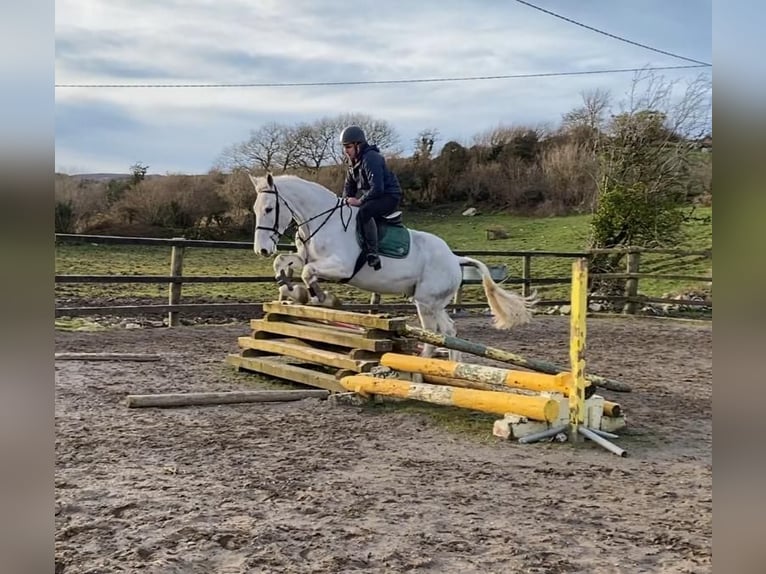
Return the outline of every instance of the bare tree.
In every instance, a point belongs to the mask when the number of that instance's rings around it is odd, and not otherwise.
[[[488,129],[473,136],[473,144],[482,147],[492,148],[501,147],[510,142],[519,132],[519,128],[502,124],[500,124],[492,128]]]
[[[427,128],[420,131],[414,141],[415,148],[414,157],[416,159],[420,159],[427,160],[432,158],[434,146],[439,139],[440,135],[438,129],[434,128]]]
[[[679,209],[685,200],[691,184],[690,169],[693,164],[696,143],[691,138],[710,129],[706,121],[712,109],[712,93],[710,83],[704,75],[687,82],[680,95],[676,89],[680,82],[667,80],[650,72],[640,72],[635,77],[625,101],[621,103],[622,112],[613,116],[607,126],[606,137],[601,138],[597,151],[599,159],[598,204],[592,222],[594,246],[640,245],[649,246],[673,244],[680,239],[683,215]]]
[[[298,165],[316,173],[322,165],[333,158],[333,151],[334,143],[338,137],[337,127],[334,121],[328,118],[323,118],[311,124],[303,124],[298,127],[296,137],[299,148],[297,160]]]
[[[283,130],[281,146],[274,158],[275,166],[284,172],[291,168],[295,168],[300,167],[301,145],[302,147],[301,136],[302,136],[300,126],[285,126]]]
[[[276,158],[282,149],[286,127],[275,122],[270,122],[251,132],[249,139],[244,142],[238,143],[224,150],[216,164],[219,168],[232,170],[237,169],[255,169],[272,170]]]
[[[563,127],[565,131],[571,131],[580,128],[586,128],[595,134],[604,129],[606,119],[606,115],[610,108],[611,102],[611,95],[608,90],[596,89],[595,90],[585,91],[581,93],[582,100],[583,104],[567,113],[563,117]]]
[[[636,72],[626,99],[620,104],[621,114],[633,115],[644,110],[657,110],[665,115],[664,125],[668,131],[680,137],[687,138],[701,137],[709,130],[712,111],[712,82],[708,73],[701,73],[694,78],[685,82],[679,79],[672,81],[651,71]],[[680,86],[684,92],[677,94]]]

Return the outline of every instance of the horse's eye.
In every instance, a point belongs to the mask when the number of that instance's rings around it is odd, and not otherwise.
[[[273,210],[273,208],[272,207],[268,207],[265,209],[265,213],[267,214],[272,212]]]

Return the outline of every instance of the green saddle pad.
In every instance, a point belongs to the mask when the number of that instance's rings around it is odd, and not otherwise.
[[[403,224],[391,225],[377,221],[378,230],[379,254],[393,258],[405,258],[409,254],[411,241],[409,230]],[[364,239],[360,228],[357,228],[357,239],[360,247],[364,247]]]

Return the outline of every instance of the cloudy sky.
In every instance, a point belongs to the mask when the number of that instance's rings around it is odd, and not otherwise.
[[[312,0],[56,0],[56,170],[64,173],[127,172],[136,161],[149,166],[149,173],[207,173],[225,147],[246,140],[251,131],[270,121],[292,124],[355,111],[389,122],[399,135],[406,154],[419,130],[436,127],[442,144],[450,139],[468,143],[473,135],[501,124],[557,125],[563,114],[580,103],[583,90],[608,89],[618,102],[631,85],[632,73],[439,82],[350,85],[247,87],[157,87],[184,84],[295,84],[498,76],[685,65],[689,62],[629,44],[561,20],[514,0],[332,1]],[[648,46],[704,62],[712,62],[712,0],[639,0],[631,3],[608,0],[538,0],[531,3],[581,23]],[[667,79],[692,78],[707,69],[658,71]],[[138,84],[156,87],[123,87]]]

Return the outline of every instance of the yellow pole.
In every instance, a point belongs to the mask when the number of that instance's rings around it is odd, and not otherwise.
[[[561,393],[566,395],[570,388],[570,373],[560,373],[555,375],[506,369],[482,365],[391,353],[386,353],[381,356],[380,364],[395,370],[444,377],[461,379],[530,390],[538,392],[548,391]]]
[[[586,326],[587,304],[587,287],[588,271],[586,259],[582,258],[573,261],[572,269],[570,339],[570,359],[572,376],[570,380],[569,401],[569,442],[577,442],[582,440],[577,429],[584,423],[585,411],[584,405],[586,381],[585,374]]]
[[[378,378],[367,375],[351,375],[341,378],[340,382],[343,387],[356,393],[392,396],[411,399],[448,406],[453,406],[502,415],[511,413],[539,421],[550,422],[557,420],[559,415],[559,403],[546,397],[521,395],[505,392],[489,391],[412,382],[403,380]]]
[[[618,403],[616,403],[609,401],[604,401],[603,408],[603,413],[605,416],[616,417],[621,416],[622,412],[621,407]]]

